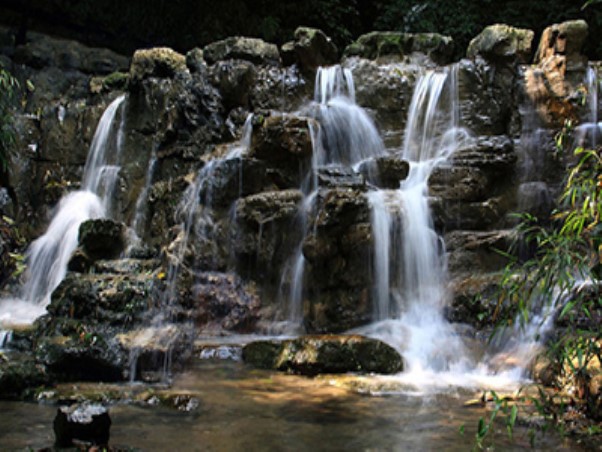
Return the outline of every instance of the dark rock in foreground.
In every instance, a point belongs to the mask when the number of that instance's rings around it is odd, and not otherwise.
[[[56,440],[57,447],[68,447],[73,446],[73,439],[89,444],[103,447],[108,445],[110,434],[111,419],[106,408],[100,405],[88,404],[77,404],[75,405],[62,407],[58,408],[56,417],[53,424]]]
[[[243,360],[247,363],[259,368],[285,371],[305,375],[314,375],[322,373],[369,372],[385,374],[392,374],[403,370],[403,364],[401,356],[390,346],[380,341],[357,335],[309,335],[293,339],[278,341],[272,340],[252,342],[243,348]]]

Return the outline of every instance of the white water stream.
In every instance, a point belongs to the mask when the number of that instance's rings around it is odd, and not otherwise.
[[[50,223],[45,233],[31,244],[27,252],[27,269],[24,282],[17,297],[0,301],[0,326],[30,323],[44,313],[52,292],[65,277],[69,260],[78,243],[79,226],[88,219],[102,218],[112,211],[113,192],[120,168],[119,161],[122,146],[124,117],[122,112],[119,121],[114,120],[125,100],[125,96],[120,96],[109,105],[103,114],[96,129],[87,159],[81,189],[67,194],[60,200]]]

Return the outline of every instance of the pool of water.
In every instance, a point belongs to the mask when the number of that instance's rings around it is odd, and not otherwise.
[[[349,389],[354,377],[329,377],[309,378],[250,369],[240,362],[228,360],[199,360],[187,371],[176,376],[169,391],[194,396],[199,406],[187,412],[168,406],[151,406],[147,403],[114,403],[109,407],[112,420],[110,445],[152,451],[228,451],[232,450],[261,451],[372,451],[377,450],[464,451],[472,449],[478,418],[490,415],[483,406],[465,407],[465,401],[477,396],[476,392],[456,389],[428,395],[406,391],[377,396],[364,394]],[[0,402],[0,450],[36,449],[50,446],[53,442],[52,422],[56,412],[56,405],[18,402]],[[510,441],[501,422],[495,429],[493,440],[497,450],[523,450],[530,447],[527,428],[519,427]],[[579,450],[576,445],[549,432],[545,435],[537,434],[535,450]],[[362,387],[370,386],[371,377],[361,377]],[[464,435],[458,431],[464,425]]]

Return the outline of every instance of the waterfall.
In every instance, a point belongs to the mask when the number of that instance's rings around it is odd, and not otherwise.
[[[434,229],[428,203],[428,179],[433,169],[444,161],[456,149],[459,137],[465,135],[458,127],[456,68],[452,67],[437,71],[430,71],[421,76],[417,83],[409,110],[402,155],[410,164],[410,173],[397,190],[376,190],[368,194],[371,209],[373,241],[374,317],[379,322],[368,329],[372,334],[382,337],[399,348],[403,353],[409,372],[425,369],[443,371],[466,361],[465,349],[442,313],[446,299],[444,284],[446,280],[443,242]]]
[[[184,259],[190,236],[193,229],[200,240],[210,240],[215,244],[213,229],[214,225],[211,210],[213,206],[213,195],[211,181],[222,164],[231,160],[241,160],[243,154],[251,146],[252,122],[253,115],[249,114],[244,124],[240,141],[229,148],[225,156],[208,161],[198,172],[193,182],[186,189],[176,209],[175,216],[180,222],[180,233],[175,245],[175,249],[171,253],[171,257],[167,274],[166,289],[164,297],[164,304],[159,315],[159,323],[165,322],[165,307],[169,306],[176,296],[176,282]],[[242,185],[242,162],[240,162],[240,169],[239,180]]]
[[[0,323],[29,323],[43,313],[53,291],[65,277],[69,260],[78,243],[79,225],[89,219],[103,217],[111,211],[111,202],[119,170],[119,160],[124,132],[124,116],[122,112],[120,121],[115,121],[117,113],[124,102],[126,96],[120,96],[109,105],[103,114],[95,132],[85,166],[81,189],[67,194],[59,201],[52,219],[45,233],[31,244],[27,252],[27,270],[24,283],[18,299],[3,301],[0,305]]]
[[[594,148],[602,139],[602,121],[599,121],[599,93],[601,82],[598,78],[598,68],[590,66],[586,72],[584,83],[587,95],[586,102],[588,115],[582,123],[577,126],[575,136],[575,146],[584,146]]]
[[[308,214],[313,209],[318,191],[317,175],[320,169],[332,165],[342,165],[351,166],[356,165],[367,159],[384,154],[384,145],[374,123],[365,110],[355,103],[355,87],[351,71],[338,65],[317,68],[313,101],[299,111],[299,115],[314,118],[320,127],[309,126],[313,149],[311,168],[300,188],[304,196],[297,217],[297,225],[304,233],[294,253],[287,263],[281,277],[279,296],[285,312],[286,320],[283,324],[277,325],[279,332],[292,333],[297,332],[301,329],[305,271],[306,262],[301,248],[308,232]]]

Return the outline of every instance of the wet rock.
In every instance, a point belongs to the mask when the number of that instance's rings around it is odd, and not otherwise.
[[[118,341],[106,330],[89,328],[80,328],[80,332],[71,337],[61,336],[50,337],[40,341],[35,350],[36,361],[42,363],[53,377],[62,381],[97,381],[112,382],[124,380],[123,371],[127,364],[127,358],[124,351],[119,345]]]
[[[369,209],[367,200],[360,192],[353,190],[342,188],[320,191],[316,209],[315,226],[319,228],[345,228],[352,224],[364,222],[369,219]]]
[[[517,197],[518,197],[518,212],[528,213],[541,220],[545,221],[550,218],[551,213],[555,205],[554,197],[548,185],[544,182],[527,182],[519,185]]]
[[[414,53],[418,53],[426,55],[433,62],[443,65],[450,62],[453,52],[453,41],[450,37],[441,35],[434,33],[420,33],[416,34],[397,32],[387,32],[375,31],[361,36],[353,43],[348,46],[345,50],[344,55],[348,57],[355,56],[370,59],[376,59],[387,57],[400,61],[407,55]]]
[[[258,311],[260,307],[260,301],[258,296],[250,287],[246,286],[238,276],[231,274],[225,274],[210,272],[204,272],[196,275],[195,282],[191,290],[192,294],[192,304],[195,310],[195,318],[197,325],[208,325],[217,324],[221,329],[240,332],[251,332],[258,319]]]
[[[265,119],[256,132],[254,129],[253,140],[250,155],[256,158],[268,161],[273,164],[286,162],[292,159],[297,163],[299,160],[311,158],[312,152],[312,145],[310,131],[310,125],[311,119],[288,115],[272,116]]]
[[[282,190],[284,191],[266,192],[249,196],[238,200],[235,205],[235,223],[231,230],[231,249],[235,253],[238,270],[242,275],[250,275],[260,281],[270,281],[275,282],[280,276],[283,265],[300,239],[301,229],[295,222],[299,211],[299,205],[303,197],[302,193],[298,190]]]
[[[370,292],[365,281],[370,276],[367,259],[358,267],[355,274],[361,276],[354,282],[365,285],[362,287],[355,287],[349,286],[341,288],[332,287],[327,289],[316,287],[312,288],[304,299],[304,308],[303,317],[306,330],[311,333],[334,333],[343,332],[370,323],[373,315],[373,307],[370,296]],[[334,267],[327,269],[319,266],[319,271],[328,272],[338,271],[344,264],[342,259],[334,263]],[[313,277],[317,272],[310,267],[310,274],[307,279],[320,281],[320,279]]]
[[[394,189],[398,189],[401,182],[406,179],[409,173],[409,163],[406,161],[394,156],[388,156],[384,157],[379,157],[365,162],[360,165],[359,171],[366,179],[369,183],[381,188]]]
[[[434,169],[430,176],[428,181],[429,189],[429,194],[450,201],[464,201],[471,202],[484,200],[489,193],[490,181],[485,171],[479,168],[471,167],[440,166]]]
[[[315,71],[318,67],[332,65],[338,62],[338,49],[331,39],[318,29],[306,27],[300,27],[295,30],[294,34],[293,51],[300,66],[305,71]]]
[[[243,349],[243,360],[247,363],[260,368],[284,371],[306,375],[315,375],[323,373],[368,372],[387,374],[399,372],[404,368],[401,357],[393,348],[380,341],[356,335],[350,336],[337,336],[333,335],[315,336],[310,335],[283,341],[260,341],[247,344]]]
[[[329,165],[324,167],[318,168],[317,173],[317,181],[319,187],[328,188],[347,188],[361,190],[365,189],[365,179],[351,168],[343,165]]]
[[[236,60],[228,60],[224,61],[219,61],[211,68],[212,82],[218,89],[222,97],[224,107],[228,110],[238,107],[249,108],[249,97],[256,78],[256,69],[254,65],[248,61]]]
[[[503,24],[495,24],[487,27],[477,36],[471,41],[467,50],[467,58],[474,58],[478,56],[494,63],[498,62],[525,63],[529,63],[532,52],[532,41],[535,33],[531,30],[516,28]]]
[[[480,136],[457,149],[451,157],[452,164],[458,166],[476,167],[484,169],[489,169],[502,170],[512,168],[517,158],[512,140],[506,136]]]
[[[251,105],[255,111],[262,110],[293,111],[297,110],[306,102],[308,97],[312,95],[313,83],[308,82],[296,65],[283,68],[272,66],[261,66],[257,68],[256,80],[251,89],[250,98]]]
[[[472,273],[476,267],[483,272],[489,272],[501,270],[508,263],[508,259],[501,253],[507,253],[514,238],[514,233],[510,230],[503,230],[501,231],[453,231],[445,235],[444,238],[448,254],[448,266],[449,272],[453,275],[465,273]]]
[[[258,160],[245,158],[235,158],[216,163],[211,170],[210,175],[202,187],[200,193],[200,199],[206,206],[229,207],[236,199],[272,189],[276,188],[270,179],[267,167],[266,162]]]
[[[267,164],[280,170],[281,180],[275,183],[285,188],[299,186],[306,172],[309,168],[313,150],[311,135],[311,129],[312,119],[288,115],[282,116],[271,116],[265,119],[259,127],[254,128],[251,147],[249,156],[256,159],[266,161]]]
[[[356,190],[339,188],[319,191],[310,216],[309,232],[302,243],[303,254],[306,260],[304,305],[304,322],[308,332],[340,332],[367,323],[371,315],[371,306],[367,288],[370,284],[370,259],[372,248],[372,235],[369,221],[370,211],[366,197]]]
[[[495,326],[500,320],[512,315],[510,307],[505,304],[499,304],[500,282],[502,275],[496,273],[492,274],[470,275],[456,278],[448,285],[451,293],[451,303],[445,310],[444,314],[448,321],[469,324],[478,329]]]
[[[144,79],[150,77],[168,78],[174,76],[177,72],[186,71],[186,57],[167,47],[158,47],[156,48],[138,50],[134,53],[130,69],[130,76],[133,82],[140,82]]]
[[[465,59],[461,60],[458,65],[458,92],[460,115],[460,123],[475,135],[499,135],[508,134],[511,118],[515,107],[513,93],[515,91],[518,77],[516,69],[512,66],[505,65],[501,67],[489,63],[479,58],[475,60]]]
[[[420,75],[418,67],[413,65],[395,64],[379,64],[375,61],[359,58],[350,58],[345,61],[345,66],[352,71],[356,89],[356,100],[358,104],[367,109],[374,115],[379,128],[383,133],[383,139],[388,146],[395,147],[401,147],[404,124],[412,97],[415,83]]]
[[[0,399],[19,399],[23,397],[29,389],[49,383],[49,378],[43,366],[37,364],[30,354],[12,353],[5,355],[0,353]]]
[[[244,37],[229,37],[229,38],[209,44],[203,48],[203,54],[205,61],[210,64],[229,59],[237,59],[249,61],[254,64],[273,65],[280,65],[280,56],[276,45],[267,43],[261,39]]]
[[[107,409],[101,405],[91,404],[77,404],[58,408],[56,416],[53,423],[53,427],[55,435],[55,444],[59,447],[70,447],[74,445],[73,440],[95,446],[104,447],[108,446],[110,435],[111,420]]]
[[[47,308],[49,313],[58,318],[71,318],[83,320],[107,322],[114,325],[128,325],[141,317],[148,305],[153,291],[154,276],[148,270],[140,273],[122,274],[68,274],[66,277],[52,294],[51,302]]]
[[[87,256],[92,260],[117,258],[124,250],[125,246],[125,225],[109,219],[94,219],[83,222],[80,226],[78,239],[80,245]]]
[[[468,202],[450,202],[440,198],[433,198],[429,200],[430,209],[432,209],[434,222],[438,230],[453,230],[457,229],[472,230],[487,230],[495,227],[504,225],[504,215],[508,210],[510,206],[501,197],[493,197],[484,201]]]
[[[22,239],[20,238],[17,226],[11,218],[5,215],[0,215],[0,287],[2,287],[17,269],[20,264],[15,257],[15,254],[22,245]]]

